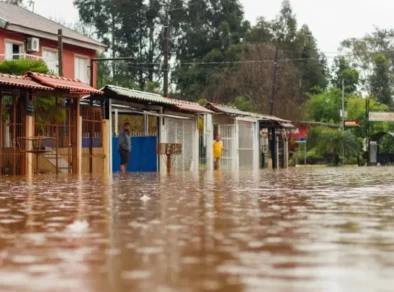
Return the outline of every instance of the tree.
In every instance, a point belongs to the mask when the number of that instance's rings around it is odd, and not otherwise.
[[[379,54],[374,57],[374,66],[373,73],[370,78],[370,83],[371,93],[373,97],[377,98],[378,101],[382,103],[390,106],[393,102],[391,89],[390,87],[389,62],[384,54]]]
[[[361,89],[366,91],[371,94],[370,81],[371,76],[374,74],[375,63],[374,59],[377,54],[383,54],[387,59],[389,64],[390,86],[394,86],[394,79],[391,77],[394,76],[394,29],[382,29],[376,28],[374,32],[367,34],[362,38],[352,38],[343,41],[341,45],[344,52],[347,53],[347,59],[351,61],[351,62],[360,73]]]
[[[290,4],[289,1],[283,1],[281,11],[274,21],[268,23],[264,18],[260,18],[258,22],[250,31],[247,37],[247,41],[254,44],[261,43],[271,43],[278,47],[280,52],[279,57],[279,63],[289,62],[289,60],[293,60],[294,65],[298,68],[300,75],[299,83],[304,93],[312,91],[318,88],[326,89],[328,82],[328,78],[327,61],[324,55],[319,52],[316,41],[311,31],[307,25],[304,25],[297,31],[297,21]]]
[[[331,156],[334,164],[338,165],[340,161],[339,157],[343,153],[346,157],[352,156],[356,156],[359,154],[359,150],[360,146],[355,135],[349,131],[345,131],[326,128],[322,128],[316,143],[314,147],[315,153],[326,156]]]
[[[333,71],[334,75],[331,82],[333,86],[337,88],[342,90],[342,80],[344,80],[345,92],[349,94],[356,92],[359,84],[359,72],[355,68],[351,67],[349,63],[345,57],[337,57],[334,61]]]
[[[177,65],[173,73],[173,80],[177,85],[177,90],[180,96],[187,99],[198,99],[210,85],[216,84],[224,72],[232,66],[229,64],[220,67],[220,63],[237,61],[243,48],[242,41],[249,27],[249,23],[243,21],[243,15],[242,6],[235,0],[220,1],[216,0],[206,0],[204,1],[189,1],[185,10],[185,18],[182,25],[182,33],[179,39],[179,44],[176,58]],[[198,64],[202,62],[206,64]]]

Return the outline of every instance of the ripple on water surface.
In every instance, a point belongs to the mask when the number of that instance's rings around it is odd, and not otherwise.
[[[360,168],[355,169],[293,169],[274,172],[269,171],[232,173],[220,172],[194,174],[190,173],[174,174],[170,177],[153,174],[135,174],[110,178],[81,178],[40,176],[32,181],[0,177],[0,291],[16,291],[205,291],[390,291],[394,274],[394,186],[391,182],[392,168]]]

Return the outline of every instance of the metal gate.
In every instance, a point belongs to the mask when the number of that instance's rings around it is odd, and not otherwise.
[[[182,154],[174,159],[173,170],[178,171],[189,171],[193,169],[193,163],[198,163],[198,161],[194,161],[194,149],[198,142],[195,137],[197,129],[196,126],[195,121],[191,120],[186,120],[168,119],[167,130],[168,128],[167,137],[167,143],[182,143]]]
[[[75,137],[74,132],[76,130],[72,115],[72,103],[76,101],[74,100],[52,97],[35,97],[35,121],[34,136],[43,136],[56,138],[56,145],[46,145],[46,152],[38,157],[38,169],[42,172],[66,174],[72,173],[73,163],[76,159],[73,150],[74,141]]]
[[[24,128],[25,121],[24,120],[25,116],[21,114],[26,112],[20,108],[22,104],[20,96],[2,95],[0,93],[0,175],[20,175],[24,173],[25,164],[25,160],[18,146],[18,138],[25,136],[25,126]]]
[[[244,169],[251,170],[253,169],[254,147],[254,124],[250,122],[238,121],[238,129],[239,133],[238,137],[239,141],[239,169]]]
[[[238,150],[237,152],[238,144],[238,140],[236,135],[237,133],[237,126],[232,124],[227,124],[223,125],[218,125],[218,135],[220,136],[223,143],[223,147],[229,151],[222,151],[222,157],[220,161],[220,169],[233,171],[237,169],[237,162]]]

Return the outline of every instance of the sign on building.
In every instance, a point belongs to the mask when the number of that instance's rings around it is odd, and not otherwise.
[[[394,121],[394,112],[370,112],[369,115],[369,120],[372,121],[378,122],[389,121]]]
[[[349,128],[359,127],[360,125],[360,121],[358,120],[348,120],[344,121],[344,127]]]

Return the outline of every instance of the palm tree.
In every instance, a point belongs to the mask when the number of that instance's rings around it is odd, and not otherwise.
[[[317,139],[315,148],[317,153],[324,155],[329,155],[333,157],[334,162],[335,166],[339,164],[339,155],[343,153],[346,156],[357,156],[359,153],[359,144],[355,135],[349,131],[335,130],[323,128],[320,134]]]

